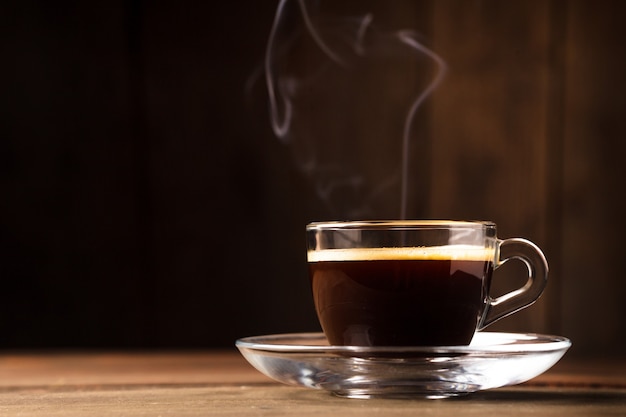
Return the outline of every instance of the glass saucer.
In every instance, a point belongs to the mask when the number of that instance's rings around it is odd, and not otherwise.
[[[353,398],[394,397],[413,397],[442,398],[462,395],[482,390],[517,384],[528,380],[546,371],[560,359],[572,344],[567,338],[547,335],[486,332],[477,332],[470,346],[432,347],[385,347],[329,346],[323,333],[302,333],[271,335],[244,338],[237,340],[236,345],[246,360],[262,373],[282,383],[297,386],[326,390],[338,396]]]

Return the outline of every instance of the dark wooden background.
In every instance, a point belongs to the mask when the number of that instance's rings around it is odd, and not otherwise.
[[[289,151],[271,133],[261,66],[277,2],[248,0],[236,2],[114,1],[105,2],[24,0],[0,3],[0,86],[0,348],[197,348],[231,346],[236,338],[253,334],[317,330],[306,275],[303,233],[305,223],[334,216],[317,198],[312,185],[293,163]],[[563,334],[574,340],[573,354],[626,355],[626,285],[621,266],[626,260],[621,241],[626,232],[624,189],[626,149],[626,57],[624,51],[626,3],[617,0],[527,1],[426,1],[395,12],[412,16],[429,46],[445,59],[449,67],[446,78],[424,109],[422,138],[427,162],[423,196],[409,211],[415,217],[491,219],[498,223],[501,237],[525,236],[543,247],[551,265],[550,286],[537,305],[495,325],[493,329]]]

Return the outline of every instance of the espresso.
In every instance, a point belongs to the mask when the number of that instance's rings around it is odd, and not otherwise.
[[[471,340],[483,311],[493,269],[492,258],[486,250],[451,250],[449,246],[440,249],[404,248],[322,250],[309,252],[309,265],[313,296],[319,320],[330,343],[334,345],[385,346],[424,346],[467,345]]]

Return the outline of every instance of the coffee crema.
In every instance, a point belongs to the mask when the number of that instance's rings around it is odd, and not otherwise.
[[[445,246],[423,247],[392,247],[370,248],[355,248],[311,250],[307,253],[308,262],[353,261],[402,260],[436,260],[434,259],[445,260],[449,259],[456,260],[493,260],[495,253],[494,248],[486,248],[482,246],[464,245],[447,245]]]
[[[363,248],[339,249],[328,249],[308,252],[310,275],[314,301],[320,322],[330,343],[334,345],[384,346],[427,346],[466,345],[470,343],[484,309],[493,267],[494,249],[467,245],[451,245],[440,247]]]

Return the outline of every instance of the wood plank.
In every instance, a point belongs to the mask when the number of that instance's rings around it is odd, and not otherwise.
[[[249,366],[237,352],[223,352],[113,353],[16,354],[0,356],[0,414],[27,416],[146,416],[165,415],[188,416],[218,415],[229,416],[280,415],[316,416],[329,414],[343,416],[409,416],[418,413],[431,416],[447,416],[452,415],[483,416],[496,409],[510,417],[531,415],[554,416],[622,415],[626,406],[626,397],[623,362],[560,363],[545,375],[524,385],[476,393],[457,400],[427,400],[418,398],[397,400],[374,399],[365,401],[340,399],[318,390],[285,386],[268,380]]]
[[[0,390],[63,388],[68,389],[91,386],[102,386],[118,387],[122,386],[155,385],[233,384],[270,382],[270,379],[254,369],[239,353],[233,350],[228,350],[173,352],[104,352],[68,352],[4,354],[0,356]]]
[[[626,73],[626,62],[622,40],[626,37],[626,28],[623,23],[626,12],[625,3],[618,1],[591,2],[587,1],[573,1],[568,3],[568,35],[566,82],[567,97],[564,123],[565,135],[564,152],[562,241],[563,259],[563,331],[574,340],[574,347],[582,353],[626,354],[626,303],[626,283],[621,273],[624,258],[621,239],[626,233],[626,202],[620,195],[624,189],[626,146],[626,129],[625,125],[626,95],[621,81]]]
[[[332,397],[324,392],[284,386],[266,385],[245,385],[241,386],[197,387],[147,387],[135,389],[118,390],[55,391],[44,394],[40,392],[25,392],[18,395],[0,393],[0,412],[7,415],[18,415],[26,417],[47,416],[104,416],[121,415],[130,417],[171,415],[180,416],[236,416],[240,417],[264,415],[279,416],[314,416],[327,415],[351,417],[372,416],[413,416],[417,414],[438,417],[457,415],[481,417],[496,410],[510,417],[537,415],[548,417],[560,417],[564,415],[576,417],[624,415],[626,398],[622,392],[597,390],[593,392],[582,392],[576,389],[527,389],[513,388],[481,393],[458,400],[441,401],[421,399],[397,400],[374,399],[370,400],[351,400]]]
[[[449,63],[448,75],[434,97],[432,137],[432,193],[430,197],[430,216],[438,218],[490,219],[498,223],[500,237],[525,237],[544,248],[549,230],[547,222],[548,176],[546,121],[548,98],[550,11],[547,3],[517,1],[504,3],[495,1],[468,2],[436,1],[434,14],[434,49]],[[539,303],[495,325],[491,329],[540,332],[547,331],[549,310],[545,300],[550,297],[546,295]],[[496,293],[501,293],[521,284],[523,270],[507,266],[494,283]],[[500,286],[497,281],[511,283]]]

